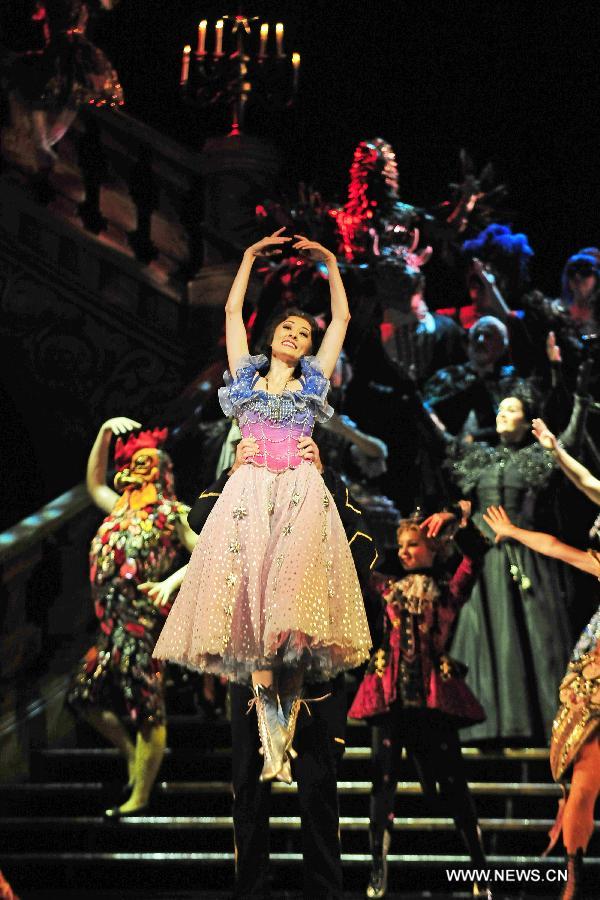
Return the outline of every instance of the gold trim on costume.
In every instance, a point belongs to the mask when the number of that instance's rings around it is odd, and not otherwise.
[[[352,506],[349,501],[349,491],[347,487],[346,488],[346,498],[345,505],[352,510],[358,515],[362,515],[362,511]]]

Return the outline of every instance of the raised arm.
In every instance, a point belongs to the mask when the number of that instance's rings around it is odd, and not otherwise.
[[[350,313],[346,293],[334,253],[328,250],[320,244],[295,234],[297,241],[293,247],[316,262],[322,262],[327,266],[330,292],[331,310],[331,321],[327,329],[316,357],[320,364],[326,377],[330,377],[335,367],[344,342],[350,318]]]
[[[106,513],[110,513],[119,498],[119,494],[106,484],[106,477],[108,465],[108,456],[112,435],[124,435],[132,430],[140,428],[141,424],[127,417],[115,417],[108,420],[101,426],[88,458],[86,477],[86,483],[87,489],[94,503]]]
[[[243,304],[253,264],[256,257],[265,257],[282,254],[281,246],[292,239],[280,236],[285,228],[281,228],[271,235],[266,237],[254,244],[245,251],[239,268],[231,287],[225,307],[226,319],[226,342],[229,370],[234,376],[239,359],[249,352],[246,329],[242,314]]]
[[[477,259],[473,259],[472,267],[473,271],[478,277],[484,289],[488,303],[488,309],[490,314],[496,317],[506,325],[509,320],[511,311],[498,288],[495,277],[485,264]]]
[[[593,502],[600,506],[600,481],[592,475],[590,471],[567,452],[560,444],[557,438],[547,427],[542,419],[533,419],[533,434],[542,446],[552,451],[560,468],[571,482]],[[576,397],[576,402],[580,399]]]
[[[531,531],[517,527],[510,520],[503,507],[489,507],[483,516],[484,520],[496,534],[496,542],[506,539],[516,540],[534,551],[546,556],[558,559],[589,574],[600,577],[600,566],[597,559],[590,553],[564,543],[554,536],[546,533]]]

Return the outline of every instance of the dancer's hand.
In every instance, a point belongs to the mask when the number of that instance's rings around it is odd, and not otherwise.
[[[555,451],[559,449],[559,445],[558,440],[554,434],[550,431],[542,419],[537,418],[532,420],[532,432],[534,436],[543,447],[548,450]]]
[[[472,271],[475,276],[478,277],[481,282],[486,288],[495,285],[496,279],[493,273],[485,263],[475,257],[472,261]]]
[[[298,444],[298,451],[301,458],[313,463],[319,473],[322,473],[324,468],[320,458],[320,454],[318,446],[314,440],[310,437],[306,436],[299,439]]]
[[[505,539],[509,538],[514,534],[515,526],[510,520],[506,512],[502,506],[496,507],[491,505],[483,515],[483,518],[487,525],[495,532],[496,536],[495,542],[498,543]]]
[[[560,348],[556,341],[556,337],[554,331],[549,331],[546,342],[546,351],[549,362],[552,362],[562,363],[562,357]]]
[[[327,264],[337,261],[335,254],[327,249],[316,241],[312,241],[307,238],[300,235],[293,235],[297,242],[293,244],[293,249],[299,251],[299,253],[315,262],[323,262]]]
[[[126,416],[117,416],[110,419],[103,423],[100,430],[102,432],[110,431],[115,435],[124,435],[131,431],[142,427],[140,423]]]
[[[180,581],[176,582],[172,575],[161,582],[147,582],[143,583],[138,586],[141,592],[146,594],[149,599],[157,606],[162,607],[168,605],[171,596],[180,585]]]
[[[258,443],[254,437],[247,437],[249,438],[244,438],[237,444],[235,460],[230,470],[230,475],[234,473],[240,466],[250,462],[253,457],[258,453],[259,449]]]
[[[424,520],[418,528],[425,533],[428,538],[434,538],[438,536],[443,529],[451,523],[456,522],[456,517],[453,512],[445,511],[437,512],[431,515]]]
[[[282,227],[270,235],[260,240],[246,249],[245,254],[254,257],[268,257],[282,254],[282,245],[292,240],[290,237],[281,237],[282,233],[286,227]]]

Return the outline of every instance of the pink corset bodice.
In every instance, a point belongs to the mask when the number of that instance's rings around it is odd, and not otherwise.
[[[260,449],[252,461],[255,465],[267,467],[270,471],[279,472],[289,468],[297,468],[302,461],[298,451],[298,439],[312,435],[315,420],[326,421],[334,412],[325,400],[330,385],[314,356],[301,358],[301,388],[295,392],[287,390],[280,394],[271,394],[263,390],[253,388],[259,376],[259,369],[265,367],[268,362],[265,356],[243,357],[238,366],[235,379],[225,372],[226,386],[219,391],[219,399],[224,412],[236,417],[243,437],[254,437]]]

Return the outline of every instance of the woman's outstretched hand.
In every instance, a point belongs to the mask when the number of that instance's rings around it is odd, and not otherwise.
[[[559,449],[558,439],[556,437],[548,428],[542,419],[537,418],[532,420],[532,433],[539,443],[547,450],[555,450]]]
[[[506,512],[502,506],[496,507],[491,505],[483,515],[483,519],[496,535],[496,544],[505,539],[509,538],[513,535],[515,527],[509,518]]]
[[[255,257],[268,257],[282,254],[282,246],[293,239],[281,236],[286,227],[282,227],[270,235],[263,238],[246,249],[245,254]]]
[[[307,238],[300,235],[293,235],[297,242],[293,244],[293,249],[298,251],[303,255],[315,262],[321,262],[328,263],[336,261],[335,254],[327,249],[316,241],[312,241]]]

